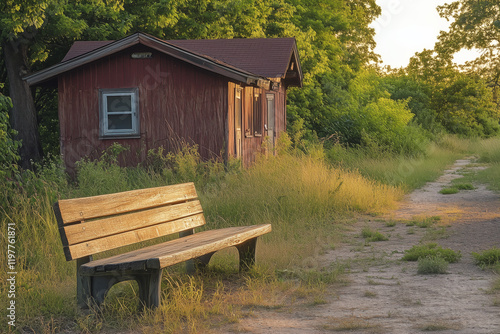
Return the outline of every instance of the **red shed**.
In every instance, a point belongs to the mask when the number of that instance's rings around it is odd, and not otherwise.
[[[68,169],[72,169],[76,161],[84,157],[97,158],[105,148],[115,142],[131,147],[125,160],[129,166],[145,160],[148,150],[162,146],[167,150],[174,150],[181,141],[198,145],[201,156],[206,159],[217,157],[239,157],[245,166],[251,165],[266,139],[273,146],[280,132],[286,130],[286,87],[302,85],[302,75],[295,38],[261,39],[191,40],[162,40],[143,33],[137,33],[116,41],[76,41],[60,63],[24,78],[31,85],[52,85],[58,88],[61,153]]]

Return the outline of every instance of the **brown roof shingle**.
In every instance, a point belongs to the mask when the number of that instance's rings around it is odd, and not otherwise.
[[[208,56],[249,72],[269,78],[284,77],[291,58],[295,43],[294,38],[280,38],[268,39],[263,38],[259,39],[233,39],[201,40],[172,40],[166,41],[172,44],[202,55]]]
[[[218,60],[232,66],[249,72],[258,75],[270,78],[284,77],[295,47],[295,38],[276,38],[270,39],[260,38],[258,39],[225,39],[203,40],[166,40],[165,42],[192,52]],[[112,43],[114,41],[76,41],[62,60],[62,62],[69,60]]]
[[[62,61],[48,68],[29,75],[24,78],[29,85],[50,84],[58,85],[55,79],[58,75],[67,71],[138,44],[142,44],[163,53],[185,61],[199,67],[247,84],[269,85],[269,79],[282,78],[285,85],[302,86],[302,75],[295,38],[251,39],[184,40],[173,40],[167,41],[142,33],[137,33],[116,41],[78,41],[74,43]]]

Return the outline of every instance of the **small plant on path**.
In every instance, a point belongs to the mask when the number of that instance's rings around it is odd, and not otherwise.
[[[473,190],[476,188],[470,183],[460,183],[462,184],[457,184],[453,186],[447,188],[443,188],[440,192],[442,194],[455,194],[459,192],[461,190]]]
[[[446,274],[449,264],[446,260],[439,256],[430,256],[426,257],[422,257],[418,259],[418,265],[417,274]]]
[[[433,257],[439,256],[447,262],[452,263],[458,262],[461,257],[460,251],[454,251],[450,249],[444,249],[440,246],[435,243],[429,243],[424,245],[417,245],[408,250],[406,250],[404,255],[402,258],[403,261],[418,261],[420,258]]]
[[[370,242],[383,241],[387,241],[389,238],[383,234],[378,231],[374,231],[367,227],[366,227],[362,229],[361,236],[366,239],[366,241]]]
[[[492,248],[479,253],[473,252],[472,255],[476,262],[476,264],[482,267],[499,265],[500,263],[500,248]]]

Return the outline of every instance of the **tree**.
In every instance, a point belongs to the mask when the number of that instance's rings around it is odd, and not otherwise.
[[[92,40],[115,39],[123,37],[134,28],[143,27],[156,32],[176,22],[175,1],[171,7],[165,1],[159,0],[155,2],[139,3],[132,7],[133,0],[84,0],[80,1],[56,0],[4,0],[0,5],[0,41],[5,69],[8,85],[8,94],[12,100],[13,107],[10,112],[11,127],[17,131],[16,139],[20,140],[22,144],[20,149],[21,167],[31,168],[31,160],[36,161],[41,159],[43,155],[38,123],[38,116],[34,101],[34,95],[38,95],[39,91],[33,91],[22,78],[33,70],[47,67],[58,62],[76,39],[88,39]],[[125,11],[125,6],[131,6],[130,12]],[[47,95],[39,100],[47,101]],[[42,94],[51,94],[44,91]]]
[[[50,7],[48,1],[26,0],[22,1],[6,0],[1,3],[0,26],[1,31],[0,42],[4,57],[4,61],[9,85],[9,94],[13,104],[10,115],[11,127],[17,131],[16,139],[20,140],[22,144],[20,151],[22,168],[30,168],[29,159],[38,160],[42,157],[41,145],[39,136],[36,112],[30,87],[22,79],[23,75],[28,74],[30,69],[28,58],[29,43],[35,38],[37,30],[44,24],[45,11]]]
[[[485,80],[476,74],[461,72],[446,54],[439,53],[433,50],[425,50],[411,58],[409,64],[405,70],[409,79],[426,88],[430,99],[427,109],[434,111],[436,120],[449,132],[466,136],[492,136],[500,131],[498,123],[500,116],[492,101],[491,91],[486,86]]]
[[[288,122],[292,124],[303,119],[305,127],[323,137],[331,135],[338,126],[331,126],[338,123],[338,118],[340,114],[349,116],[345,113],[351,105],[350,83],[369,61],[377,59],[377,55],[372,51],[375,46],[374,38],[374,30],[370,28],[369,24],[381,11],[374,1],[370,0],[349,1],[339,0],[322,1],[318,0],[288,0],[295,10],[292,22],[302,33],[297,37],[304,78],[304,87],[300,89],[291,89],[288,95]]]
[[[199,38],[296,37],[304,74],[304,88],[300,90],[291,90],[289,96],[290,121],[304,119],[307,128],[323,135],[329,135],[328,121],[351,104],[349,89],[350,82],[369,61],[377,59],[377,55],[372,51],[375,45],[373,38],[374,32],[368,25],[381,12],[374,0],[250,0],[246,1],[236,0],[81,0],[77,1],[61,0],[4,0],[0,6],[0,40],[6,72],[0,68],[0,84],[7,76],[8,88],[0,92],[12,98],[13,106],[10,119],[13,127],[22,141],[21,158],[23,168],[30,168],[30,159],[39,160],[42,155],[39,133],[50,134],[55,124],[52,119],[56,119],[56,94],[46,89],[31,90],[21,78],[25,75],[59,62],[75,40],[107,40],[118,39],[136,31],[143,31],[164,39]]]
[[[462,49],[471,49],[475,48],[480,50],[482,54],[476,60],[466,63],[466,68],[480,74],[486,79],[489,86],[493,88],[494,99],[498,104],[498,90],[500,86],[500,6],[497,1],[479,0],[460,0],[438,7],[439,15],[449,20],[454,20],[451,24],[448,32],[442,32],[439,37],[439,41],[436,48],[439,52],[451,55]]]
[[[424,81],[413,78],[406,74],[404,69],[396,69],[389,73],[386,73],[382,78],[384,85],[390,94],[391,99],[398,101],[403,100],[408,101],[408,107],[415,116],[414,121],[424,129],[434,134],[442,132],[443,128],[437,120],[437,114],[435,110],[431,108],[432,86]]]
[[[12,139],[16,132],[10,129],[8,118],[8,111],[12,106],[10,99],[0,94],[0,182],[13,175],[17,170],[17,164],[19,157],[17,154],[19,143]]]

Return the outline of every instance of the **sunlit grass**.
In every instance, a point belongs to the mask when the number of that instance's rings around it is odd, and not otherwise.
[[[367,213],[384,211],[396,204],[403,194],[401,189],[367,179],[357,172],[330,167],[325,162],[305,156],[299,157],[287,155],[264,161],[247,171],[233,177],[218,191],[202,195],[202,204],[205,209],[209,228],[266,223],[271,223],[274,231],[263,238],[262,248],[264,249],[261,261],[281,268],[311,261],[310,257],[316,253],[321,252],[322,245],[329,244],[338,236],[338,229],[342,227],[342,217],[353,212]]]
[[[414,190],[422,186],[427,182],[432,181],[439,177],[444,169],[456,160],[469,152],[470,142],[453,136],[446,136],[437,143],[430,144],[424,156],[414,157],[397,156],[384,154],[378,155],[374,153],[369,155],[365,154],[361,154],[359,150],[340,148],[336,148],[333,153],[330,153],[329,157],[332,162],[348,169],[356,170],[369,179],[376,180],[385,184],[401,187],[407,192]]]
[[[186,181],[188,172],[178,175],[171,171],[155,171],[138,168],[128,169],[93,164],[83,165],[79,185],[67,186],[56,175],[35,177],[20,184],[2,184],[0,224],[5,231],[8,223],[16,223],[16,241],[18,301],[18,325],[36,332],[53,332],[56,328],[79,332],[97,332],[103,329],[140,330],[145,333],[202,332],[213,327],[236,322],[253,308],[278,309],[292,304],[315,305],[325,302],[324,294],[328,285],[342,280],[343,271],[341,267],[323,268],[319,258],[338,243],[349,219],[358,213],[374,215],[391,209],[406,192],[436,178],[448,164],[479,147],[478,156],[494,164],[482,177],[500,190],[500,167],[500,139],[472,142],[450,137],[430,147],[426,155],[419,158],[409,158],[384,155],[378,157],[348,150],[344,151],[346,159],[332,163],[323,161],[324,154],[306,155],[294,153],[264,159],[248,170],[231,169],[228,174],[215,162],[198,167],[192,165],[192,158],[185,167],[205,173],[197,178],[197,187],[207,220],[207,228],[272,223],[273,231],[259,239],[257,247],[257,269],[248,275],[239,275],[237,254],[233,249],[215,255],[207,273],[191,277],[186,275],[180,266],[168,270],[162,288],[162,305],[158,310],[141,313],[137,311],[138,301],[136,284],[121,283],[111,290],[104,312],[81,313],[76,306],[76,282],[75,263],[65,261],[56,222],[52,210],[52,204],[60,197],[86,196],[100,193],[167,184],[172,181]],[[0,239],[4,246],[7,242],[5,232]],[[1,257],[0,264],[6,268],[6,257]],[[4,333],[8,331],[4,321],[0,326]],[[1,294],[6,295],[3,284]]]

